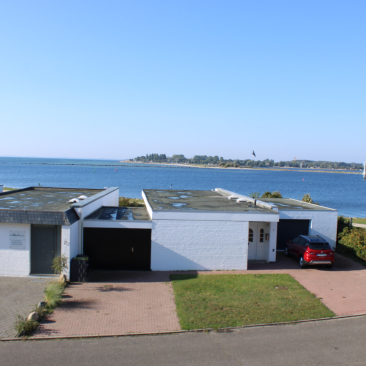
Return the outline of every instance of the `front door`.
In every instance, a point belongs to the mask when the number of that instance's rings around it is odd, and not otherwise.
[[[31,274],[53,274],[54,272],[52,268],[52,261],[55,256],[60,254],[60,227],[53,225],[31,225]]]
[[[268,242],[266,239],[266,229],[269,228],[268,224],[263,222],[249,222],[248,249],[248,260],[268,260]]]

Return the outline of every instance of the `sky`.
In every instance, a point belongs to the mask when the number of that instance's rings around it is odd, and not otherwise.
[[[366,160],[365,138],[366,94],[366,1],[310,0],[218,1],[214,0],[66,1],[1,0],[0,7],[0,156],[51,157],[98,159],[126,159],[149,153],[183,154],[187,157],[198,155],[216,155],[234,159],[249,159],[254,149],[258,159],[290,160],[297,159],[358,162]]]

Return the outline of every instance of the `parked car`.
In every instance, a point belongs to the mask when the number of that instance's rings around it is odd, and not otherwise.
[[[335,260],[334,256],[334,252],[328,242],[321,237],[317,235],[298,235],[295,239],[287,241],[285,248],[285,255],[294,257],[298,259],[300,267],[304,268],[309,265],[326,265],[331,268],[333,265]]]

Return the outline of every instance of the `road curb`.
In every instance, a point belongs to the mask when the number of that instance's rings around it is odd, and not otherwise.
[[[276,326],[280,326],[303,323],[307,323],[325,321],[354,318],[362,317],[366,316],[366,312],[361,314],[338,316],[325,318],[309,319],[293,321],[272,323],[256,324],[247,325],[236,327],[227,327],[215,329],[216,328],[208,328],[189,330],[178,330],[159,332],[126,333],[107,334],[99,335],[86,335],[64,336],[33,337],[9,338],[4,338],[0,339],[0,342],[21,341],[31,341],[71,339],[103,338],[120,337],[131,337],[155,335],[164,335],[186,333],[199,333],[210,332],[227,333],[231,332],[235,330],[239,330],[247,328],[267,327]]]

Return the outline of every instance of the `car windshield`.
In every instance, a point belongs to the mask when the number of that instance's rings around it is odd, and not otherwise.
[[[331,249],[331,248],[329,244],[324,242],[325,243],[309,243],[309,248],[315,250],[326,250]]]

